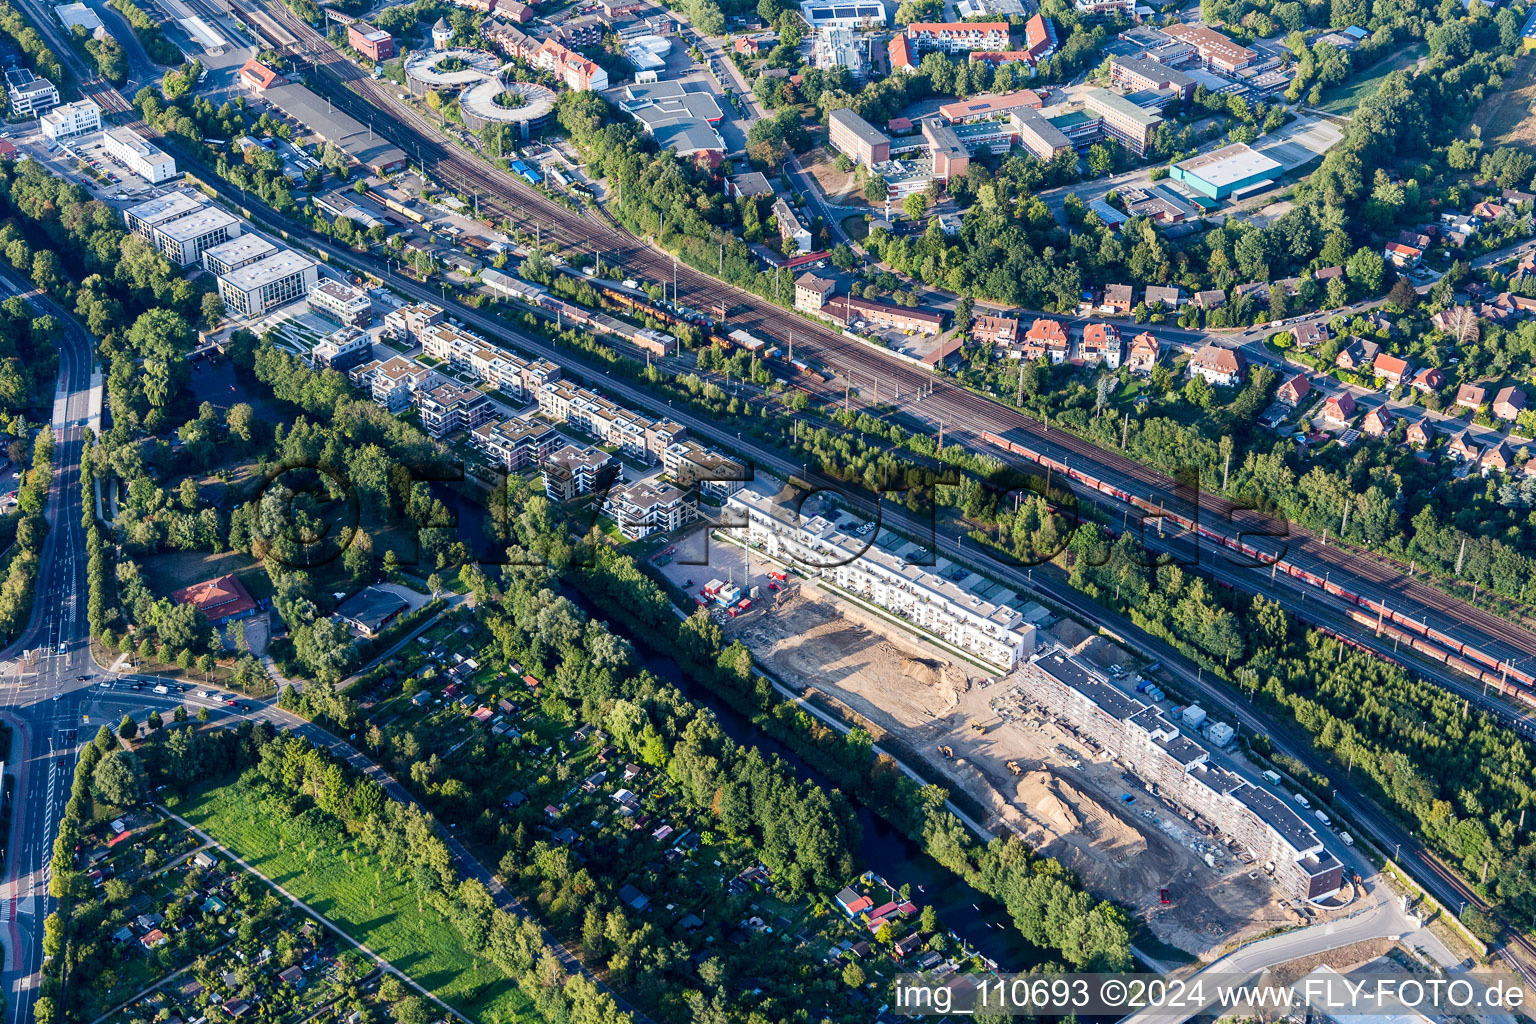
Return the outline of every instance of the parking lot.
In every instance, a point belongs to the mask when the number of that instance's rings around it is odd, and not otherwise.
[[[62,141],[58,155],[67,160],[72,158],[83,162],[93,170],[107,178],[110,188],[97,184],[97,190],[115,199],[125,199],[146,193],[154,187],[151,183],[137,176],[106,152],[102,133],[94,133]]]

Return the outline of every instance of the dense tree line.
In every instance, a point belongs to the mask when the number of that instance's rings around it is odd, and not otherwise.
[[[156,20],[133,0],[110,0],[111,4],[126,20],[148,55],[156,63],[169,68],[182,64],[182,52],[165,36]]]
[[[58,57],[52,50],[39,32],[27,21],[26,17],[7,0],[0,0],[0,36],[7,40],[23,54],[34,73],[55,83],[64,97],[72,91],[71,81]]]

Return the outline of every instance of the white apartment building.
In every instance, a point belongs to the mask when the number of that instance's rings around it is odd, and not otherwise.
[[[439,320],[422,327],[422,320],[432,318],[428,311],[397,310],[386,316],[386,331],[390,330],[391,318],[403,313],[409,314],[396,320],[396,328],[412,331],[411,339],[422,345],[424,354],[444,362],[452,370],[471,373],[482,383],[520,401],[529,401],[536,398],[542,385],[560,379],[561,368],[547,359],[528,360],[508,351],[495,347],[477,335]],[[431,307],[438,315],[442,311]]]
[[[749,477],[747,468],[739,462],[693,440],[685,440],[668,446],[663,455],[663,471],[682,487],[697,484],[701,493],[721,502],[744,487]]]
[[[774,559],[789,562],[860,601],[873,605],[908,623],[910,630],[968,657],[1004,671],[1012,669],[1035,650],[1035,630],[1009,602],[1011,591],[983,599],[968,583],[982,581],[974,575],[962,583],[944,575],[953,565],[940,557],[932,567],[916,565],[862,537],[845,534],[824,517],[802,518],[794,507],[746,487],[728,498],[726,508],[745,517],[748,542]]]
[[[370,360],[372,349],[372,339],[369,334],[355,327],[345,326],[326,337],[311,350],[312,365],[317,368],[330,368],[338,370],[347,370]]]
[[[396,356],[386,361],[371,361],[355,368],[349,374],[349,380],[353,386],[368,390],[375,404],[391,413],[402,413],[413,404],[414,392],[433,388],[440,378],[434,371],[404,357]]]
[[[28,118],[40,115],[59,104],[60,96],[57,87],[49,80],[35,76],[30,70],[22,68],[12,68],[5,73],[6,94],[12,116],[19,118]]]
[[[307,295],[316,282],[318,276],[317,263],[311,258],[293,250],[281,250],[274,254],[218,277],[218,289],[227,309],[235,316],[254,317]]]
[[[176,176],[175,160],[127,127],[108,129],[103,136],[104,147],[108,155],[117,160],[133,173],[152,184],[158,183]]]
[[[495,414],[495,405],[479,390],[450,382],[443,382],[429,389],[415,390],[414,397],[422,427],[432,436],[440,438],[460,430],[472,430],[488,422]]]
[[[555,450],[563,444],[563,440],[553,427],[535,420],[513,419],[502,419],[482,424],[472,431],[469,440],[493,464],[508,472],[515,472],[527,468],[544,464]]]
[[[1023,666],[1016,677],[1030,700],[1071,723],[1073,728],[1129,767],[1150,786],[1152,793],[1204,818],[1219,831],[1234,838],[1274,878],[1288,896],[1300,900],[1324,899],[1343,886],[1343,865],[1327,850],[1315,827],[1274,794],[1211,762],[1208,749],[1182,733],[1179,725],[1154,706],[1134,698],[1057,650]]]
[[[244,233],[220,244],[204,249],[202,255],[203,268],[217,277],[267,257],[278,251],[278,246],[261,235]]]
[[[615,487],[611,489],[604,507],[605,513],[614,520],[626,538],[637,540],[655,533],[678,529],[697,519],[697,507],[695,499],[675,486],[661,481],[643,481],[627,487]]]
[[[74,102],[55,107],[39,119],[39,127],[43,136],[55,141],[101,130],[100,108],[87,98]]]
[[[619,477],[619,467],[611,455],[594,447],[566,444],[549,454],[541,466],[543,482],[547,496],[558,502],[569,502],[582,495],[589,494],[600,487],[610,487]]]
[[[441,308],[431,303],[420,302],[407,306],[399,307],[386,314],[383,321],[385,334],[396,339],[420,344],[423,331],[444,321],[445,315]]]
[[[371,301],[366,292],[333,279],[326,278],[318,281],[310,290],[307,297],[307,304],[309,309],[343,325],[362,328],[369,325],[373,318]]]

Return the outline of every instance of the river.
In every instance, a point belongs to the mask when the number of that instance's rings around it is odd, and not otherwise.
[[[858,868],[875,872],[896,887],[910,883],[913,901],[920,906],[932,904],[942,924],[1006,971],[1023,971],[1047,961],[1051,954],[1026,940],[1012,925],[1007,912],[998,902],[969,886],[923,851],[917,843],[856,800],[852,802],[860,831],[855,856]],[[778,756],[801,778],[831,791],[835,785],[788,747],[765,732],[721,696],[691,680],[674,659],[647,646],[601,614],[575,588],[562,584],[559,590],[591,616],[602,619],[634,642],[639,665],[674,685],[691,700],[712,710],[724,731],[738,743]],[[458,492],[439,485],[433,488],[458,516],[458,533],[478,554],[490,550],[484,530],[484,509]]]

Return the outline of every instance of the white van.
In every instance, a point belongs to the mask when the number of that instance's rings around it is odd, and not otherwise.
[[[1314,815],[1324,826],[1331,826],[1331,820],[1327,814],[1321,809],[1314,810]]]
[[[1351,835],[1347,832],[1340,832],[1339,835],[1340,840],[1347,846],[1354,846],[1354,841]]]
[[[1310,807],[1310,802],[1304,794],[1298,793],[1292,796],[1296,803],[1303,807]]]

